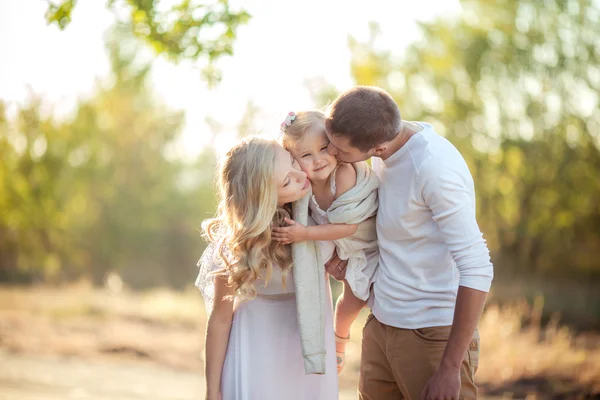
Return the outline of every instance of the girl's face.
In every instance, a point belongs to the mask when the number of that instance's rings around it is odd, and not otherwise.
[[[295,143],[292,150],[293,157],[298,161],[300,167],[307,175],[311,181],[326,181],[331,174],[335,169],[337,165],[336,157],[329,154],[327,150],[329,141],[324,131],[317,129],[310,129],[303,133],[302,138]]]
[[[274,179],[277,189],[278,203],[281,207],[284,204],[293,202],[305,196],[310,191],[310,182],[307,177],[307,174],[301,170],[297,162],[291,154],[279,145],[276,154]]]

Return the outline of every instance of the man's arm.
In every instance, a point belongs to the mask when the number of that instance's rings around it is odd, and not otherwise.
[[[474,289],[462,286],[459,286],[453,322],[450,336],[437,371],[428,382],[422,394],[423,399],[433,400],[453,398],[458,400],[461,386],[460,370],[463,359],[478,323],[480,317],[485,303],[487,293]]]
[[[460,366],[481,316],[493,275],[493,269],[489,256],[489,252],[477,223],[475,215],[474,192],[471,175],[463,165],[441,165],[437,163],[430,163],[430,168],[424,170],[422,193],[424,201],[428,205],[460,273],[459,286],[452,328],[448,342],[438,369],[425,388],[423,397],[428,399],[449,398],[457,398],[460,388]]]
[[[443,355],[441,363],[453,368],[459,369],[461,365],[466,351],[471,341],[484,307],[487,293],[466,287],[460,286],[458,292],[452,328],[447,346]]]

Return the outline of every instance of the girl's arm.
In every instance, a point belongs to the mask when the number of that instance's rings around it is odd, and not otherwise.
[[[285,221],[289,226],[285,227],[277,227],[272,229],[272,236],[274,240],[287,244],[309,240],[336,240],[345,238],[354,234],[358,228],[358,224],[327,224],[307,227],[292,220],[286,218]],[[336,199],[356,185],[357,175],[353,164],[339,164],[335,178],[336,188]]]
[[[227,296],[233,296],[233,289],[227,285],[227,277],[217,276],[214,280],[215,289],[214,302],[211,314],[208,320],[207,326],[205,348],[205,374],[207,386],[206,397],[207,400],[221,400],[221,376],[227,348],[233,315],[233,300]]]
[[[272,239],[286,244],[310,240],[338,240],[353,235],[358,229],[358,224],[328,224],[312,226],[307,227],[293,220],[286,218],[285,221],[289,226],[285,227],[278,227],[272,228]]]

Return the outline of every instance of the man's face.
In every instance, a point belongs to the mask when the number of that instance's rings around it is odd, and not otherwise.
[[[333,135],[328,130],[327,135],[330,143],[327,149],[328,153],[336,157],[336,159],[343,162],[352,163],[366,160],[372,157],[375,151],[364,152],[352,146],[347,138]]]

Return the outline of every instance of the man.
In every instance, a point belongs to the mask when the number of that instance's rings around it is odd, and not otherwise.
[[[474,183],[464,159],[451,143],[436,133],[431,124],[403,121],[397,105],[388,93],[376,87],[357,87],[340,95],[332,105],[326,123],[330,144],[327,150],[341,162],[355,162],[371,158],[374,170],[380,179],[377,229],[380,251],[380,263],[373,288],[372,311],[364,327],[358,396],[361,400],[478,398],[474,378],[478,363],[479,337],[476,329],[493,276],[493,269],[486,244],[476,221]],[[335,256],[325,267],[338,280],[344,279],[345,263]]]

